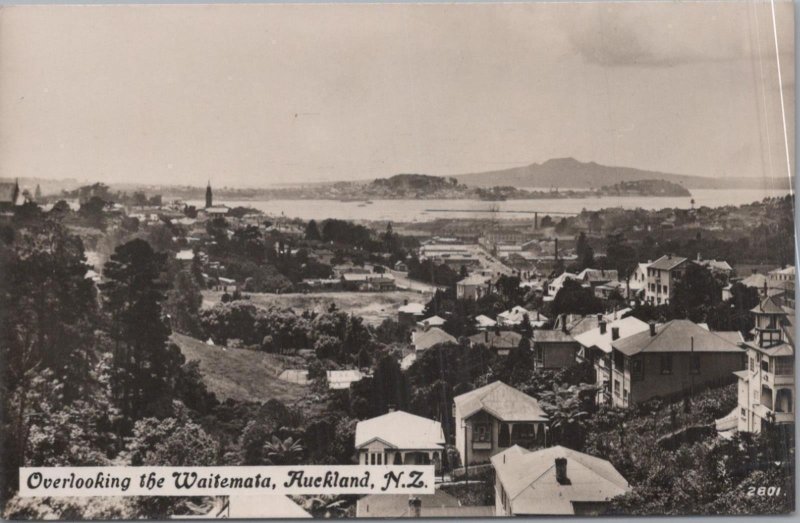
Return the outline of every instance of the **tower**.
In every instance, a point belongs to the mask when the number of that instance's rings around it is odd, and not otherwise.
[[[208,208],[213,206],[213,198],[212,189],[210,184],[210,180],[209,180],[206,191],[205,200],[205,207]]]

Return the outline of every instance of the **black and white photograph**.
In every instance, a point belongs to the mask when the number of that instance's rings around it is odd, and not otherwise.
[[[0,5],[0,516],[9,520],[109,520],[349,518],[439,518],[789,515],[795,513],[795,4],[785,0],[698,1],[690,2],[334,3]]]

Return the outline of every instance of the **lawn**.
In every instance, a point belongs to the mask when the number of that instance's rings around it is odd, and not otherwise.
[[[264,402],[271,399],[276,399],[288,405],[292,404],[308,395],[308,387],[278,379],[278,375],[287,368],[297,368],[303,366],[301,359],[242,349],[227,349],[217,346],[210,346],[195,338],[175,333],[171,337],[180,348],[187,361],[198,360],[203,378],[209,390],[215,393],[220,401],[230,398],[235,400]]]
[[[381,293],[349,292],[290,293],[284,294],[260,293],[245,293],[252,303],[265,307],[275,306],[283,308],[290,308],[299,313],[305,310],[311,310],[319,312],[326,312],[332,302],[339,310],[362,317],[367,324],[377,326],[385,319],[389,317],[396,318],[398,307],[402,306],[406,300],[410,303],[414,302],[427,303],[430,299],[430,295],[412,291],[394,291]],[[203,308],[209,308],[219,302],[223,293],[218,291],[203,291]]]

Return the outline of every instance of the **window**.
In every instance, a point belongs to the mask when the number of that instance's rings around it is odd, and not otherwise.
[[[616,379],[614,381],[614,394],[619,397],[621,394],[620,395],[621,388],[620,381]]]
[[[794,372],[794,365],[793,358],[789,357],[776,357],[774,365],[776,375],[792,375]]]
[[[750,357],[749,360],[749,367],[751,372],[755,372],[755,362],[753,357]]]
[[[740,410],[740,414],[742,418],[746,418],[746,410],[745,408],[741,408]]]
[[[665,294],[669,293],[668,292],[668,289],[666,285],[663,285],[662,288],[663,290],[661,291]]]
[[[620,372],[624,372],[625,364],[625,359],[624,354],[616,350],[614,352],[614,369]]]
[[[672,374],[672,354],[662,354],[660,360],[660,370],[661,374]]]
[[[382,455],[380,454],[379,453],[376,457],[376,461],[377,465],[382,465]]]
[[[370,454],[370,463],[371,465],[375,465],[376,463],[376,454]]]
[[[762,359],[761,364],[761,370],[764,372],[768,372],[770,371],[769,366],[769,360],[767,359]]]
[[[473,430],[473,442],[477,442],[486,443],[491,442],[491,424],[487,423],[482,423],[480,424],[475,424]]]
[[[643,362],[639,357],[631,359],[631,376],[632,380],[637,381],[642,380],[644,375]]]
[[[696,354],[692,354],[690,362],[690,374],[700,374],[700,356]]]

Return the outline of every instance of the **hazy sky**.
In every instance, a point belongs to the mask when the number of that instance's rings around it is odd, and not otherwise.
[[[568,156],[586,161],[708,176],[787,176],[770,3],[642,3],[633,4],[381,5],[35,6],[0,8],[0,176],[162,183],[260,186],[280,182],[375,178],[407,171],[443,175],[499,169]],[[777,24],[790,144],[794,144],[794,30],[792,4],[777,4]]]

